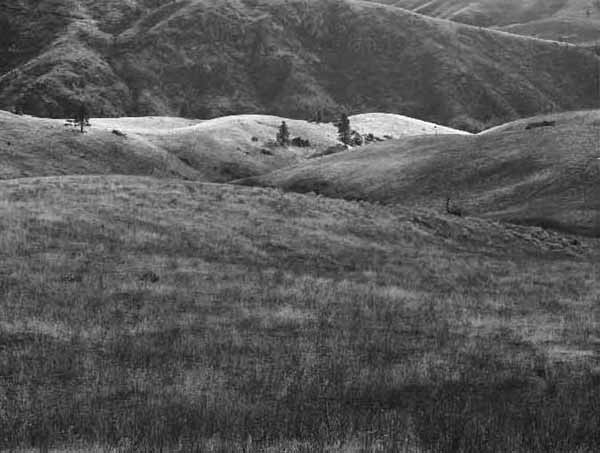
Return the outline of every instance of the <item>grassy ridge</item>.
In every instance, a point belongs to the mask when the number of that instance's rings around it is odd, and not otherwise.
[[[597,296],[596,242],[574,242],[558,234],[540,238],[538,230],[473,219],[445,218],[427,211],[393,208],[258,189],[127,177],[66,177],[0,181],[0,310],[0,448],[39,446],[89,449],[102,448],[232,451],[363,451],[376,448],[385,451],[511,451],[519,452],[592,451],[598,446]]]
[[[92,126],[83,134],[71,127],[65,127],[62,121],[15,115],[0,111],[0,179],[71,174],[119,174],[140,175],[220,182],[247,176],[260,174],[298,162],[306,155],[336,143],[334,134],[319,133],[319,128],[300,121],[302,129],[308,129],[311,138],[318,137],[312,148],[304,150],[276,147],[267,149],[268,155],[263,153],[265,143],[274,138],[282,118],[271,117],[259,126],[260,121],[244,119],[240,117],[203,122],[178,118],[140,118],[92,119]]]
[[[0,110],[0,179],[71,174],[118,174],[147,175],[216,182],[222,182],[262,174],[300,162],[312,155],[323,152],[333,145],[340,144],[335,126],[329,123],[317,123],[265,115],[236,115],[203,121],[172,117],[92,118],[92,125],[83,136],[73,127],[65,127],[63,121],[15,115]],[[401,116],[386,114],[365,114],[351,117],[353,128],[364,134],[373,132],[380,137],[396,137],[425,134],[464,132]],[[290,138],[300,137],[311,142],[307,148],[274,146],[274,142],[280,123],[285,120],[289,126]]]
[[[190,179],[198,177],[198,173],[171,154],[138,135],[120,136],[113,133],[111,129],[91,127],[82,135],[78,129],[64,126],[64,121],[20,116],[0,111],[0,179],[6,179],[33,176],[43,176],[73,174],[122,174],[168,176]]]
[[[301,192],[316,192],[327,196],[429,207],[443,210],[448,197],[468,214],[477,215],[594,235],[598,233],[598,212],[600,200],[597,181],[600,176],[598,140],[600,136],[598,112],[592,111],[531,118],[502,126],[478,135],[411,137],[304,163],[241,182],[248,184],[268,185]],[[527,129],[527,125],[544,121],[555,122],[554,126]]]

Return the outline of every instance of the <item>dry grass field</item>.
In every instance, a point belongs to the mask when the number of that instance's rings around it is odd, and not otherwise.
[[[0,0],[0,453],[207,453],[598,453],[600,449],[600,111],[598,107],[600,72],[600,0]],[[364,135],[365,146],[342,146],[335,123],[343,113],[350,115],[350,130]],[[62,118],[89,111],[91,124],[83,134]],[[290,145],[274,140],[284,119],[289,127]]]
[[[449,217],[425,209],[393,207],[264,189],[129,176],[68,176],[0,181],[0,450],[105,451],[319,452],[596,452],[600,443],[600,402],[598,241],[480,219]]]

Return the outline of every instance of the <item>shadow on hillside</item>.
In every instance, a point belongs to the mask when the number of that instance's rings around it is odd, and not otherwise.
[[[535,218],[517,219],[511,219],[507,220],[508,223],[512,223],[518,225],[541,228],[545,230],[552,230],[560,233],[583,236],[595,238],[600,238],[600,225],[593,225],[589,226],[570,224],[565,223],[554,219],[542,217],[533,217]]]

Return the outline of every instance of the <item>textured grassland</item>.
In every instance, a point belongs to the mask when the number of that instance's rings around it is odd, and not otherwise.
[[[474,219],[447,218],[428,211],[416,211],[261,189],[125,177],[67,177],[0,181],[0,449],[55,448],[73,452],[117,448],[121,451],[314,451],[513,452],[596,451],[600,443],[599,299],[597,242]]]

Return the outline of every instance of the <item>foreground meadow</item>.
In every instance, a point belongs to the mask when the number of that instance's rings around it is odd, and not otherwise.
[[[600,447],[600,286],[597,264],[599,242],[487,221],[446,217],[430,211],[388,207],[264,189],[128,177],[95,177],[24,178],[0,183],[0,450],[121,451],[326,452],[594,452]]]

